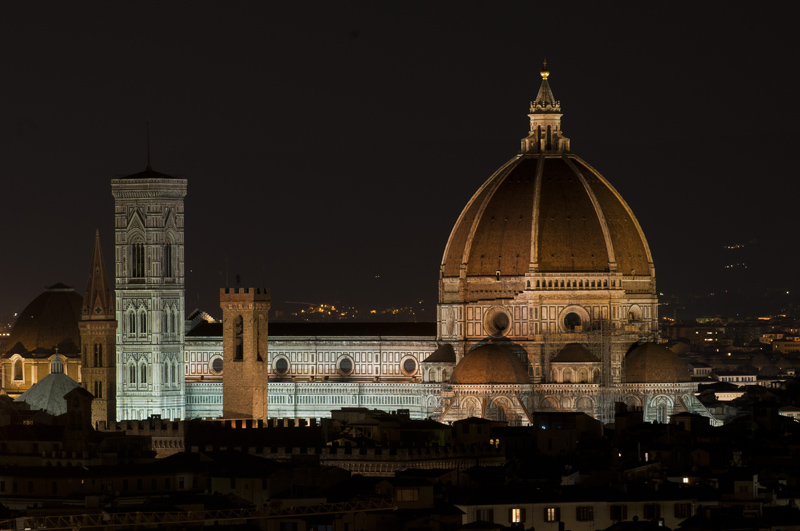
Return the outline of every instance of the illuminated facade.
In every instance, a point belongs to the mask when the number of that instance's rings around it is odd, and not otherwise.
[[[126,178],[111,180],[115,205],[116,419],[219,417],[328,417],[332,408],[353,407],[408,410],[413,418],[433,417],[448,422],[473,416],[529,425],[534,411],[582,411],[604,422],[612,420],[615,402],[642,408],[646,420],[663,421],[678,411],[708,414],[695,397],[687,369],[672,351],[652,343],[658,340],[657,296],[653,261],[645,236],[629,206],[605,178],[574,153],[561,128],[561,105],[554,97],[544,68],[541,87],[529,110],[530,133],[521,142],[520,151],[480,187],[455,222],[440,266],[437,323],[267,323],[269,296],[259,289],[222,290],[223,322],[197,312],[184,321],[184,200],[187,182],[148,170]]]
[[[82,299],[71,287],[58,283],[48,287],[30,302],[20,314],[13,327],[7,342],[8,347],[0,358],[0,385],[5,393],[13,399],[17,398],[50,373],[54,357],[60,357],[63,365],[63,373],[77,382],[81,381],[80,331],[78,325],[81,313]]]
[[[614,402],[621,401],[644,409],[646,417],[656,419],[656,404],[665,405],[667,412],[701,409],[690,390],[659,384],[689,380],[682,362],[667,348],[651,355],[679,369],[675,372],[625,374],[626,356],[634,344],[658,340],[657,301],[653,261],[644,234],[634,215],[619,193],[591,166],[571,152],[571,147],[561,128],[561,104],[552,95],[545,66],[541,87],[529,110],[530,134],[521,141],[521,151],[489,178],[466,205],[452,231],[444,253],[440,271],[437,339],[453,345],[459,363],[444,396],[444,420],[456,420],[479,412],[479,416],[527,423],[526,413],[538,410],[582,411],[605,422],[613,420]],[[505,373],[462,367],[479,363],[487,348],[504,349],[521,363],[507,365]],[[487,337],[505,339],[496,346],[485,344]],[[671,378],[681,372],[680,380],[663,380],[666,374]],[[630,383],[641,384],[634,390],[627,388]],[[520,375],[523,366],[528,375]]]
[[[95,242],[87,287],[84,296],[79,326],[81,337],[81,376],[83,388],[94,396],[91,405],[91,422],[94,427],[100,422],[110,422],[116,420],[116,342],[117,325],[112,291],[109,284],[101,249],[99,231],[96,231]]]
[[[145,171],[131,176],[112,180],[112,194],[115,200],[115,299],[117,326],[116,349],[116,416],[118,420],[141,419],[160,414],[163,418],[185,418],[184,347],[184,312],[185,302],[184,269],[184,200],[187,189],[187,181],[155,172],[149,167]]]

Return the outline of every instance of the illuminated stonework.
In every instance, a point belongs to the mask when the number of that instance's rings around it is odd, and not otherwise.
[[[530,107],[530,134],[521,141],[521,151],[489,178],[466,205],[450,234],[440,269],[437,339],[452,345],[459,361],[488,337],[502,337],[514,344],[534,389],[530,396],[518,397],[529,411],[544,410],[583,411],[605,422],[613,420],[614,402],[624,401],[624,357],[637,342],[658,341],[657,301],[654,266],[647,241],[633,213],[617,191],[595,169],[571,152],[570,142],[561,131],[561,103],[554,99],[545,67],[541,87]],[[445,416],[453,421],[477,409],[468,388],[483,382],[462,381],[445,394],[445,410],[464,412]],[[508,397],[489,393],[481,398],[481,416],[519,418],[516,402]],[[685,405],[673,392],[669,411],[699,408],[692,396]],[[559,354],[574,349],[576,343],[586,355],[579,358]]]
[[[117,326],[113,301],[113,297],[103,259],[98,231],[95,236],[95,242],[87,287],[84,297],[79,326],[81,337],[81,375],[83,388],[94,396],[91,406],[92,425],[96,426],[101,422],[113,422],[116,418],[116,355],[115,342]]]
[[[115,200],[115,300],[117,325],[116,354],[117,420],[142,419],[158,414],[163,418],[185,418],[184,351],[184,318],[185,298],[184,275],[184,201],[188,181],[155,172],[149,168],[145,171],[131,176],[112,180],[112,194]]]

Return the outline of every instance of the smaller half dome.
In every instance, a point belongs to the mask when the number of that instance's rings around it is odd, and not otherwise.
[[[450,379],[450,384],[529,384],[528,372],[524,364],[510,348],[499,343],[491,338],[487,343],[477,347],[466,354],[462,360],[457,364]]]
[[[596,363],[601,361],[596,357],[584,346],[578,343],[571,343],[564,346],[553,359],[551,363]]]
[[[628,353],[625,359],[625,383],[669,383],[690,382],[691,378],[685,363],[673,351],[666,347],[655,343],[645,343],[636,347]]]

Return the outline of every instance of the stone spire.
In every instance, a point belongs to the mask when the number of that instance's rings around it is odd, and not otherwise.
[[[560,102],[554,99],[554,97],[548,81],[549,74],[546,59],[543,64],[543,67],[540,73],[543,80],[540,88],[535,100],[530,103],[530,113],[560,112]]]
[[[535,100],[530,102],[529,116],[530,122],[530,135],[522,140],[522,153],[558,153],[570,151],[570,140],[562,135],[560,121],[562,116],[560,103],[554,97],[548,81],[549,73],[545,60],[540,73],[542,77],[542,83]]]
[[[84,298],[82,312],[83,320],[106,320],[115,318],[115,310],[113,304],[112,292],[108,280],[104,264],[99,235],[99,229],[96,232],[95,242],[88,283]]]

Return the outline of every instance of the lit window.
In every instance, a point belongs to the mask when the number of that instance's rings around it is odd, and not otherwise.
[[[511,523],[523,523],[527,520],[525,519],[526,513],[524,508],[512,508],[510,511],[510,515],[509,519]]]
[[[544,520],[547,522],[555,522],[560,521],[560,507],[546,507],[544,510]]]

